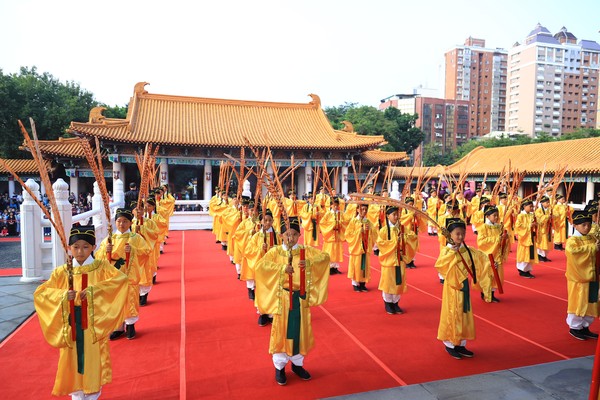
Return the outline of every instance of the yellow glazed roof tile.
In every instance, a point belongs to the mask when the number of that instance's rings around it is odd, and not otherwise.
[[[256,146],[267,144],[272,148],[341,150],[374,148],[386,142],[383,136],[368,136],[334,130],[322,110],[318,96],[312,94],[313,101],[306,103],[283,103],[203,98],[150,94],[143,89],[145,82],[137,85],[130,103],[126,120],[105,119],[96,111],[87,123],[71,122],[70,131],[86,135],[96,136],[102,139],[133,143],[144,143],[148,142],[165,145],[216,147],[238,147],[250,144]]]
[[[37,165],[34,160],[30,159],[4,159],[4,161],[15,173],[20,174],[34,174],[38,175],[39,171]],[[7,174],[8,170],[4,168],[4,166],[0,163],[0,173]],[[48,171],[50,170],[50,162],[46,160],[44,162]]]
[[[385,164],[389,162],[398,162],[407,160],[409,158],[405,152],[392,152],[382,151],[378,149],[376,150],[368,150],[361,153],[362,165],[378,165]]]

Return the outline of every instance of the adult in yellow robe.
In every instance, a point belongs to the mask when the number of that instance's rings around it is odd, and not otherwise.
[[[85,395],[99,394],[102,386],[112,381],[112,373],[108,341],[108,337],[120,320],[127,295],[127,277],[107,262],[93,259],[91,255],[95,247],[95,235],[93,226],[73,227],[69,239],[70,250],[73,255],[73,290],[69,292],[69,273],[66,265],[59,266],[52,272],[51,276],[36,289],[33,296],[34,304],[45,340],[52,346],[60,349],[56,378],[51,394],[58,396],[72,394],[81,398]],[[76,329],[76,341],[72,337],[72,330],[70,322],[70,297],[73,297]],[[82,288],[83,276],[87,278],[87,288]],[[83,326],[87,318],[87,329]],[[87,309],[82,306],[87,304]]]
[[[160,256],[160,246],[168,229],[167,222],[163,216],[159,213],[155,212],[156,208],[156,201],[154,197],[149,197],[146,201],[146,207],[147,213],[144,218],[144,220],[152,220],[156,226],[156,232],[157,238],[154,244],[154,247],[151,251],[151,258],[152,262],[150,264],[152,267],[152,284],[156,283],[158,267],[158,260]],[[140,305],[145,306],[147,298],[146,299],[142,299]]]
[[[402,314],[403,311],[398,304],[402,295],[407,291],[406,274],[405,275],[406,264],[412,260],[415,254],[414,241],[409,238],[415,235],[414,232],[407,232],[399,222],[398,208],[394,206],[388,206],[386,212],[388,224],[379,230],[378,234],[377,243],[379,250],[379,259],[381,267],[381,274],[378,289],[382,291],[382,296],[385,307],[385,311],[389,314]]]
[[[585,211],[575,211],[573,215],[573,222],[576,232],[566,241],[566,258],[567,262],[565,275],[567,280],[568,297],[567,316],[566,321],[569,327],[569,331],[572,336],[580,340],[585,340],[590,338],[597,339],[599,335],[589,330],[589,326],[598,316],[598,301],[599,285],[596,267],[596,258],[600,249],[600,242],[593,236],[589,234],[592,224],[592,218],[590,214]]]
[[[358,214],[349,220],[345,232],[345,239],[348,244],[349,257],[348,268],[348,276],[355,292],[367,292],[366,283],[370,282],[371,274],[370,256],[377,237],[377,230],[367,218],[367,214],[369,206],[368,204],[360,204],[358,208]],[[355,205],[351,203],[349,206]]]
[[[550,250],[550,245],[552,237],[551,216],[552,209],[550,206],[550,199],[544,195],[540,200],[539,206],[535,211],[536,220],[538,225],[536,236],[536,244],[539,261],[547,262],[552,261],[547,257]]]
[[[115,215],[115,219],[117,230],[111,235],[111,245],[108,244],[108,237],[102,241],[96,253],[97,259],[101,260],[105,260],[128,276],[127,301],[123,311],[122,318],[115,330],[111,335],[109,339],[114,340],[120,337],[126,332],[127,338],[132,340],[135,336],[135,324],[139,319],[139,290],[140,278],[143,267],[141,261],[141,257],[146,256],[150,253],[151,249],[141,235],[131,232],[130,228],[133,218],[133,214],[129,209],[121,208],[117,208]],[[110,255],[108,250],[110,247]]]
[[[497,206],[499,213],[499,223],[503,225],[507,233],[507,246],[509,249],[509,253],[512,245],[515,241],[514,236],[514,227],[516,218],[515,216],[517,213],[515,207],[514,199],[510,199],[512,204],[508,204],[508,195],[505,193],[501,193],[498,195],[499,203]]]
[[[290,189],[289,193],[289,197],[285,197],[281,200],[284,206],[288,217],[298,217],[302,209],[306,203],[306,201],[298,199],[295,191]]]
[[[534,264],[538,264],[538,255],[536,247],[536,238],[538,226],[535,215],[533,212],[533,202],[530,200],[525,200],[521,202],[521,212],[517,216],[515,223],[515,233],[517,237],[517,248],[516,265],[520,276],[529,279],[536,277],[531,272]]]
[[[215,235],[216,243],[220,243],[218,236],[219,228],[220,221],[216,217],[216,210],[218,209],[221,202],[221,197],[220,195],[221,191],[217,186],[215,189],[215,195],[210,198],[208,206],[208,211],[209,215],[213,218],[212,231],[213,235]]]
[[[465,222],[457,218],[446,219],[446,227],[450,234],[454,243],[447,245],[440,253],[434,266],[444,278],[440,319],[438,330],[437,339],[443,342],[447,351],[453,358],[472,357],[474,353],[466,349],[467,340],[475,340],[475,328],[471,304],[471,288],[483,293],[485,302],[491,302],[492,286],[492,276],[488,256],[481,251],[473,248],[466,247],[463,242],[466,230]],[[471,276],[471,285],[468,283]]]
[[[554,249],[559,250],[564,250],[563,244],[566,243],[568,236],[568,221],[571,217],[573,212],[573,208],[567,205],[565,197],[560,194],[556,194],[556,203],[552,210],[552,225],[554,233],[553,238]]]
[[[290,218],[290,226],[288,230],[283,222],[281,228],[284,235],[284,244],[271,248],[257,264],[255,269],[256,283],[256,303],[261,314],[273,314],[273,319],[269,347],[269,352],[272,356],[276,372],[276,380],[278,384],[285,385],[287,381],[285,370],[288,361],[292,361],[292,371],[306,381],[312,377],[303,367],[304,358],[314,346],[314,340],[312,329],[310,307],[321,305],[328,299],[329,255],[312,247],[302,247],[297,244],[300,234],[300,226],[297,218]],[[305,292],[301,295],[301,281],[302,269],[304,269],[305,283]],[[301,249],[303,249],[305,259],[301,261]],[[290,254],[292,258],[289,266]]]
[[[323,245],[322,250],[330,255],[330,274],[342,274],[339,270],[340,264],[343,260],[343,244],[345,240],[345,229],[348,221],[344,217],[344,215],[339,208],[339,203],[338,198],[334,198],[332,202],[332,206],[330,210],[325,212],[320,222],[320,227],[323,238]]]
[[[249,268],[246,249],[248,242],[252,236],[260,226],[258,211],[253,209],[253,203],[251,202],[249,206],[248,213],[246,217],[238,226],[235,232],[236,248],[236,253],[234,257],[234,261],[236,264],[236,268],[239,264],[240,275],[239,279],[246,282],[246,284],[248,291],[248,297],[250,300],[254,300],[254,272]]]

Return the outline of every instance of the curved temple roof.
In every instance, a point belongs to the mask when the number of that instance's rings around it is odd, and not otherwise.
[[[376,148],[386,142],[383,136],[368,136],[334,130],[322,110],[319,97],[311,94],[313,100],[308,103],[282,103],[204,98],[151,94],[144,90],[146,83],[142,82],[136,85],[128,110],[127,119],[123,120],[106,118],[101,115],[101,110],[95,109],[90,113],[90,121],[86,123],[72,122],[70,128],[72,133],[94,136],[110,141],[133,143],[151,143],[169,145],[213,147],[240,147],[249,144],[256,146],[267,143],[271,148],[341,150]]]

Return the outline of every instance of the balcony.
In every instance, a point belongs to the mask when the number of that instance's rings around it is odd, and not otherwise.
[[[553,111],[553,115],[556,117],[560,116],[560,112],[557,111]]]
[[[536,124],[541,124],[543,122],[541,118],[536,118],[535,120]]]
[[[552,128],[552,132],[555,133],[559,133],[560,131],[560,129],[558,128]]]
[[[557,100],[561,99],[561,95],[559,94],[554,94],[554,99]]]
[[[539,84],[539,82],[536,87],[538,88],[536,89],[544,89],[544,85],[543,84]]]
[[[544,94],[539,92],[537,94],[536,92],[536,97],[539,98],[543,98],[544,96]]]
[[[538,75],[537,78],[538,81],[543,81],[544,79],[544,75]]]
[[[559,108],[561,107],[561,103],[557,102],[555,102],[554,104],[553,102],[553,107],[555,108]]]
[[[554,88],[555,91],[561,91],[562,89],[562,87],[560,86],[555,85]]]
[[[553,122],[553,124],[560,124],[560,121],[557,119],[555,119],[551,122]]]
[[[556,82],[562,82],[562,78],[560,77],[555,77],[554,80]]]
[[[533,129],[537,132],[541,132],[542,131],[542,127],[541,126],[537,126]]]
[[[543,113],[543,111],[541,110],[536,110],[535,113],[537,115],[542,115]]]

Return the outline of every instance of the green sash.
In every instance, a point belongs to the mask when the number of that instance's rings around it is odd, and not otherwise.
[[[463,281],[463,286],[461,290],[463,293],[463,312],[466,313],[470,311],[471,309],[470,298],[470,294],[468,278]]]
[[[84,375],[84,339],[82,326],[81,322],[82,318],[81,319],[82,313],[81,306],[75,306],[75,313],[76,335],[76,339],[77,361],[77,373]]]
[[[289,310],[288,319],[288,324],[286,338],[293,340],[293,355],[299,354],[300,336],[301,321],[300,302],[301,295],[300,297],[299,291],[293,291],[292,302],[292,310]],[[301,298],[306,298],[306,296]]]

